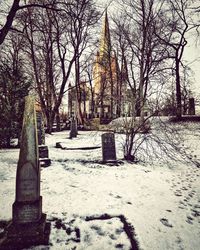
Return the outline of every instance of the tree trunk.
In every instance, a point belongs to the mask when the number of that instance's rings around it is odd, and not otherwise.
[[[57,131],[61,131],[60,117],[59,112],[56,114],[56,129]]]
[[[176,116],[177,118],[181,118],[182,114],[181,96],[181,92],[180,79],[180,64],[179,60],[176,60],[176,67],[175,71],[176,75]]]
[[[78,115],[79,123],[83,125],[84,124],[83,113],[82,115],[81,100],[82,102],[81,97],[81,93],[82,89],[81,91],[80,80],[80,67],[79,58],[77,55],[77,57],[75,61],[75,68],[76,84],[76,94],[78,105]],[[78,54],[78,52],[76,53]]]
[[[134,130],[132,129],[130,133],[132,134],[128,134],[126,137],[126,146],[127,144],[126,149],[124,155],[125,160],[130,161],[134,162],[133,161],[135,160],[135,156],[133,155],[132,154],[133,145],[134,137]],[[128,131],[127,133],[129,133]]]
[[[55,115],[54,112],[48,112],[46,113],[47,125],[47,133],[51,134],[52,132],[53,124]]]
[[[141,122],[141,124],[144,120],[144,83],[143,68],[143,62],[140,69],[140,79],[139,94],[139,110]]]

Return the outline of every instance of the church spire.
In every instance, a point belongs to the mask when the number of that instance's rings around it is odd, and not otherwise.
[[[105,16],[102,29],[100,45],[100,57],[106,56],[105,55],[105,54],[109,55],[111,51],[111,45],[110,32],[108,19],[107,10],[106,8],[105,15]]]

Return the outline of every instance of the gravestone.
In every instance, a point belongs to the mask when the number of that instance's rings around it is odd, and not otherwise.
[[[102,134],[102,148],[103,162],[107,163],[111,162],[115,163],[116,161],[116,152],[115,141],[115,137],[114,133],[109,132],[107,133]]]
[[[4,238],[0,242],[0,249],[19,249],[33,245],[48,244],[50,229],[50,224],[46,222],[46,214],[42,213],[42,198],[40,195],[40,166],[38,158],[38,147],[37,132],[36,115],[34,105],[34,99],[28,96],[25,100],[25,107],[21,139],[21,144],[18,165],[17,164],[16,187],[16,196],[14,204],[13,203],[12,220],[6,229]]]
[[[44,125],[42,116],[42,112],[38,110],[36,111],[37,125],[37,129],[38,141],[38,145],[44,145],[45,143],[45,136]]]
[[[189,98],[189,110],[188,111],[189,115],[195,115],[195,103],[194,98]]]
[[[77,131],[77,122],[76,118],[73,117],[71,121],[70,130],[70,136],[68,137],[72,138],[77,137],[78,132]]]
[[[47,167],[51,165],[51,159],[49,159],[49,154],[48,147],[45,145],[40,145],[38,146],[39,152],[39,156],[40,166],[43,167]]]
[[[37,136],[38,140],[39,156],[40,165],[43,167],[47,167],[51,165],[51,160],[49,158],[48,146],[45,145],[45,131],[43,118],[42,111],[40,105],[37,104],[35,105],[36,109],[37,127]]]

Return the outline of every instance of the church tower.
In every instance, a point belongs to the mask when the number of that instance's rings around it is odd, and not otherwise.
[[[100,118],[100,120],[106,119],[110,120],[116,117],[116,106],[115,104],[117,99],[118,77],[119,70],[117,58],[113,50],[112,50],[110,33],[108,17],[107,11],[106,10],[102,28],[99,49],[97,52],[93,68],[93,78],[95,102],[95,115]]]
[[[100,51],[99,55],[100,53],[100,58],[109,57],[109,55],[111,51],[111,43],[110,32],[108,19],[107,10],[106,11],[105,16],[102,29],[100,44],[99,53]]]

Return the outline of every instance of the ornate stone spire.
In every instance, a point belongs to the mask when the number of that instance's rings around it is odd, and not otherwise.
[[[100,50],[99,48],[100,54],[100,56],[101,58],[105,56],[106,54],[109,55],[111,51],[111,45],[110,32],[108,19],[107,10],[106,8],[105,15],[105,16],[102,29],[100,44]]]

